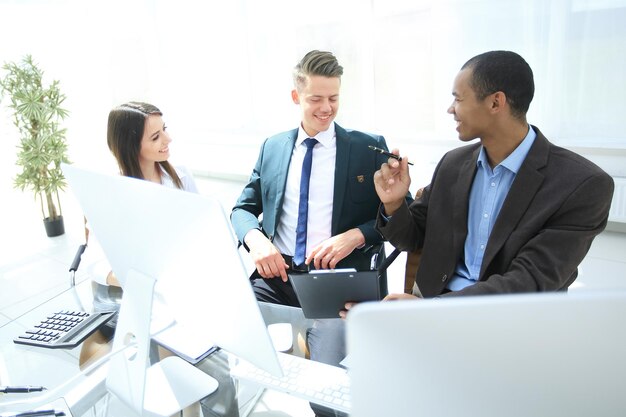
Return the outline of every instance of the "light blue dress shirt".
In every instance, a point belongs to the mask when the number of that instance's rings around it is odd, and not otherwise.
[[[529,125],[529,130],[525,138],[509,156],[494,168],[490,167],[484,147],[481,148],[477,163],[477,169],[470,193],[468,219],[468,234],[465,241],[463,258],[458,263],[453,276],[446,287],[454,292],[474,284],[478,281],[482,262],[490,234],[500,211],[517,173],[536,137],[534,130]]]

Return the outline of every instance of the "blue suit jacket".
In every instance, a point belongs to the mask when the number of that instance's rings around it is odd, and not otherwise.
[[[375,228],[375,221],[380,201],[375,191],[372,177],[382,163],[387,162],[387,157],[368,149],[369,145],[387,150],[386,142],[382,136],[344,129],[336,124],[336,154],[333,209],[331,231],[333,236],[357,227],[362,231],[366,241],[366,247],[382,242],[383,238]],[[298,128],[267,138],[261,148],[258,160],[247,184],[231,213],[231,221],[239,241],[243,243],[244,236],[252,229],[261,229],[269,239],[273,240],[281,214],[289,165],[292,153],[297,138]],[[258,217],[263,214],[262,227]]]

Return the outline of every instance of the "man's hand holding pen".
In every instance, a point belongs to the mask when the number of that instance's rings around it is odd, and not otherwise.
[[[404,203],[406,194],[408,193],[411,181],[408,167],[409,163],[408,158],[404,158],[400,157],[399,150],[394,148],[387,163],[382,164],[379,170],[374,173],[374,183],[376,191],[381,201],[384,205],[386,214],[391,215]]]
[[[404,159],[403,158],[396,154],[391,153],[386,151],[383,149],[375,147],[370,145],[368,148],[374,151],[387,156],[391,158],[396,159],[397,161],[401,161]],[[414,164],[410,162],[407,164],[413,166]]]

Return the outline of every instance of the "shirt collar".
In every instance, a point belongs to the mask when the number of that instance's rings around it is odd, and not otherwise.
[[[506,168],[513,173],[517,174],[531,147],[536,137],[536,133],[530,125],[529,126],[528,132],[523,140],[509,156],[498,165]],[[477,162],[477,166],[489,167],[486,151],[482,145]]]
[[[318,134],[313,137],[324,146],[327,147],[331,146],[335,138],[335,124],[336,123],[332,122],[328,130],[319,132]],[[296,146],[301,145],[303,141],[309,137],[302,127],[301,125],[298,130],[298,134],[296,142]]]

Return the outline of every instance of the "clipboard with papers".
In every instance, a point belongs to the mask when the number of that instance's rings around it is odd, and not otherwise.
[[[313,270],[307,273],[295,274],[289,274],[289,277],[301,306],[305,317],[309,319],[338,318],[339,312],[344,309],[345,302],[380,301],[388,294],[386,270],[402,251],[396,248],[375,268],[378,259],[373,258],[371,264],[371,270],[363,271],[357,271],[351,268],[324,270]]]
[[[307,273],[295,274],[288,274],[306,319],[339,318],[339,311],[344,309],[345,302],[359,302],[380,300],[387,294],[386,282],[377,270],[363,271],[358,272],[353,269],[338,269],[334,270],[314,270]]]

